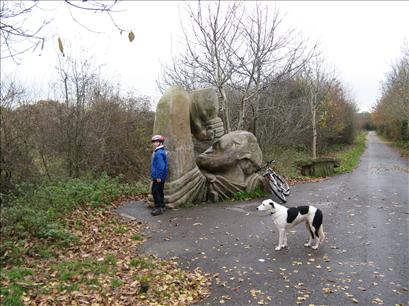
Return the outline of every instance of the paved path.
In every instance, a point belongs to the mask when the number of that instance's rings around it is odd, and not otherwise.
[[[324,230],[327,236],[326,243],[317,252],[302,246],[308,236],[304,226],[300,225],[288,236],[289,250],[274,251],[279,235],[267,213],[256,211],[256,206],[263,200],[202,205],[194,208],[169,211],[159,217],[151,217],[148,208],[140,203],[128,202],[118,209],[119,213],[131,216],[147,224],[145,234],[151,238],[141,247],[140,251],[155,254],[163,258],[178,257],[182,267],[193,269],[197,267],[216,276],[210,297],[203,301],[200,305],[298,305],[353,305],[396,304],[409,305],[408,290],[409,269],[408,258],[408,189],[409,179],[407,159],[403,159],[393,150],[381,142],[375,134],[369,133],[367,147],[357,169],[352,173],[337,176],[319,183],[300,184],[293,187],[287,206],[312,204],[322,209],[324,216]]]

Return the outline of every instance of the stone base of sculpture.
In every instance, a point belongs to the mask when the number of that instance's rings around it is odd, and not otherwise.
[[[250,176],[243,182],[237,182],[227,179],[223,176],[210,174],[205,174],[209,184],[208,189],[208,201],[215,202],[223,201],[232,198],[236,194],[240,192],[250,192],[254,191],[258,187],[263,187],[263,177],[258,174],[254,174]]]
[[[197,166],[192,169],[184,175],[176,180],[167,182],[165,184],[164,195],[165,193],[165,203],[166,207],[171,208],[175,208],[183,204],[190,203],[194,204],[204,202],[206,202],[208,189],[207,186],[207,181],[206,177],[202,174]],[[153,199],[152,195],[149,195],[149,206],[154,207]]]

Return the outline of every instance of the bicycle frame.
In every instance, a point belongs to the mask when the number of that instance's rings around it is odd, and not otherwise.
[[[274,177],[275,172],[269,167],[269,169],[268,167],[263,175],[263,177],[265,177],[270,180],[274,182],[276,185],[277,183],[277,182],[275,178]]]
[[[264,168],[266,168],[263,174],[263,176],[268,182],[269,180],[269,186],[272,193],[276,195],[279,199],[285,203],[286,202],[286,198],[290,193],[290,189],[287,182],[281,177],[270,167],[268,166],[272,163],[276,161],[274,160],[270,160],[272,161],[269,161],[263,166],[257,169],[256,173],[257,172]]]

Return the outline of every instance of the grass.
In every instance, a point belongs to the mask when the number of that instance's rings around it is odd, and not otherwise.
[[[324,152],[321,153],[320,156],[329,156],[340,160],[340,167],[336,168],[336,174],[338,174],[352,171],[357,165],[361,156],[365,149],[365,145],[367,132],[360,132],[356,137],[352,145],[334,145],[330,147]],[[310,156],[306,150],[302,148],[290,148],[282,149],[278,147],[271,152],[265,155],[265,160],[276,159],[275,169],[279,173],[290,179],[296,179],[294,180],[305,178],[299,174],[299,170],[297,168],[298,161],[310,159]]]
[[[185,209],[196,207],[196,206],[200,204],[198,204],[190,202],[186,202],[182,203],[179,207]]]
[[[1,299],[2,305],[18,306],[23,305],[22,298],[26,290],[21,286],[14,284],[11,285],[7,287],[4,287],[0,288],[0,294],[3,298]]]
[[[398,148],[402,156],[409,157],[409,140],[403,141],[405,140],[401,140],[401,141],[394,142],[393,145],[397,148]]]
[[[147,192],[147,187],[140,184],[134,184],[134,185],[122,183],[119,178],[111,178],[104,175],[97,179],[72,179],[49,185],[40,186],[31,192],[15,198],[10,201],[5,207],[2,207],[1,222],[1,237],[6,240],[11,237],[14,239],[43,238],[59,243],[63,246],[67,246],[76,241],[76,237],[66,230],[63,219],[64,215],[68,214],[85,203],[89,203],[96,208],[108,205],[115,199],[119,197],[124,197]],[[0,248],[0,256],[4,253]],[[80,220],[77,227],[81,227]],[[124,230],[119,227],[119,231]]]
[[[288,178],[295,179],[300,178],[300,174],[298,173],[297,166],[297,162],[300,160],[304,160],[309,158],[309,154],[305,148],[301,147],[293,147],[283,148],[276,146],[269,152],[264,154],[264,160],[269,160],[273,159],[276,161],[273,165],[276,172]]]
[[[254,191],[250,192],[239,192],[234,194],[233,199],[235,201],[243,201],[262,197],[267,195],[270,193],[265,192],[261,187],[257,187]]]
[[[401,156],[405,157],[409,157],[409,140],[401,140],[393,141],[389,139],[382,135],[377,134],[384,142],[392,146],[398,150]]]
[[[353,144],[348,146],[345,146],[341,148],[337,146],[332,147],[328,150],[327,154],[335,158],[340,160],[340,166],[335,169],[335,173],[338,174],[349,172],[356,168],[359,162],[361,156],[365,150],[366,136],[367,138],[367,132],[361,132],[356,137]]]

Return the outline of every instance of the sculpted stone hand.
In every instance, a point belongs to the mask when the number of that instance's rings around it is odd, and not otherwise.
[[[219,105],[216,91],[211,88],[193,90],[191,93],[190,116],[191,132],[199,141],[210,140],[214,140],[220,138],[224,133],[224,129],[222,120],[218,116]]]
[[[262,153],[255,137],[252,133],[245,131],[234,131],[223,136],[208,149],[196,158],[196,162],[202,172],[207,178],[209,182],[209,193],[212,201],[216,201],[228,198],[241,191],[252,191],[258,186],[263,185],[262,177],[254,172],[262,163]]]

